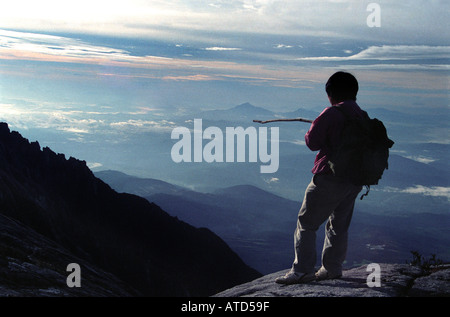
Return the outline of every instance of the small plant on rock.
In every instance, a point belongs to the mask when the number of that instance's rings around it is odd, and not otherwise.
[[[413,258],[409,264],[413,266],[416,266],[420,268],[424,271],[426,272],[430,272],[433,268],[437,267],[443,264],[443,260],[437,259],[435,254],[432,254],[430,258],[428,258],[428,259],[423,256],[417,251],[410,251],[412,255]]]

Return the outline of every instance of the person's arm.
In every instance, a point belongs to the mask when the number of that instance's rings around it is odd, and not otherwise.
[[[309,130],[305,135],[305,142],[309,149],[313,151],[317,151],[323,148],[326,143],[327,132],[329,125],[329,108],[326,108],[313,122]]]

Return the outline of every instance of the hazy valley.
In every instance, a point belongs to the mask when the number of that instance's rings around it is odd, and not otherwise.
[[[284,123],[278,125],[280,132],[280,159],[278,172],[271,174],[260,174],[259,163],[176,163],[171,160],[170,152],[175,141],[170,138],[171,129],[142,132],[138,129],[134,131],[112,132],[100,130],[96,134],[62,133],[46,129],[26,130],[24,134],[38,135],[41,144],[49,145],[55,152],[84,159],[98,177],[120,193],[130,193],[143,197],[172,216],[197,228],[208,228],[226,242],[246,264],[264,274],[281,270],[290,266],[292,259],[292,235],[304,190],[312,176],[310,171],[315,153],[309,151],[304,144],[303,137],[309,125],[304,123]],[[396,142],[391,152],[390,165],[379,185],[372,188],[369,196],[357,203],[351,230],[349,252],[345,266],[350,267],[372,262],[389,263],[404,263],[411,258],[410,251],[418,251],[426,256],[433,254],[445,261],[450,259],[448,247],[450,241],[449,186],[448,170],[449,146],[446,142],[431,142],[434,134],[446,129],[446,117],[429,114],[425,120],[423,114],[414,115],[374,108],[369,114],[384,120],[391,138]],[[171,128],[182,125],[192,129],[192,118],[203,118],[204,127],[215,126],[224,129],[231,126],[260,126],[251,120],[278,117],[300,117],[313,118],[319,113],[303,109],[290,113],[277,114],[249,104],[243,104],[229,109],[200,112],[195,115],[166,115]],[[322,231],[319,231],[318,248],[320,252]],[[131,210],[134,204],[128,205],[123,208]],[[193,260],[203,261],[192,254]],[[69,185],[73,180],[65,178]]]

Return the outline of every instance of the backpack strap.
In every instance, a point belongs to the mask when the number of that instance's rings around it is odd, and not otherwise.
[[[358,118],[354,116],[349,114],[347,110],[341,106],[339,105],[335,105],[337,106],[332,106],[341,112],[344,115],[345,119],[350,120],[356,118]],[[370,119],[370,118],[367,112],[361,109],[361,110],[363,114],[363,119]]]

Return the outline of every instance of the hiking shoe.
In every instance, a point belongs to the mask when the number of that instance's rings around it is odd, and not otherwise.
[[[299,273],[290,271],[285,275],[281,277],[276,278],[275,282],[279,284],[283,284],[287,285],[305,283],[315,280],[315,274],[313,273]]]
[[[336,274],[331,273],[328,271],[322,266],[315,274],[316,279],[319,280],[333,279],[337,279],[342,277],[342,273]]]

